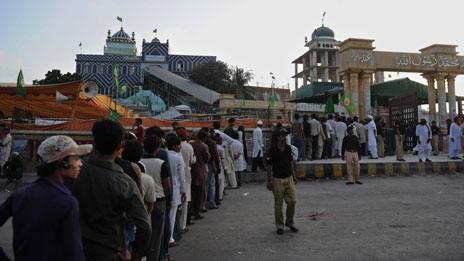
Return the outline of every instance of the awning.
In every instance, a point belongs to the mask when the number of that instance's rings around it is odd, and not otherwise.
[[[328,96],[330,95],[334,98],[334,102],[338,102],[338,93],[343,92],[343,83],[339,82],[311,82],[310,84],[302,87],[295,91],[295,98],[288,102],[300,103],[298,102],[315,103],[319,103],[324,104],[326,101]]]
[[[169,71],[157,66],[151,66],[145,69],[145,71],[163,81],[171,85],[192,96],[206,103],[212,104],[219,100],[220,94],[205,87],[201,85],[195,83]]]
[[[377,99],[379,105],[384,106],[388,106],[390,98],[402,97],[414,93],[416,94],[418,104],[428,104],[428,86],[415,81],[413,81],[406,77],[407,78],[402,78],[371,85],[371,95],[373,99]]]

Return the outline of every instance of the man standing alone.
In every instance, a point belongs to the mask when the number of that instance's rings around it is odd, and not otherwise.
[[[419,124],[416,127],[416,133],[418,144],[417,146],[418,150],[419,161],[421,162],[425,161],[430,162],[431,160],[427,157],[429,156],[432,149],[431,144],[431,137],[432,139],[431,131],[425,119],[421,119]]]
[[[292,154],[290,146],[286,144],[286,135],[288,134],[286,130],[282,128],[277,135],[277,140],[275,145],[270,148],[267,158],[268,167],[267,170],[267,186],[268,190],[273,191],[275,204],[275,219],[277,230],[277,234],[282,235],[284,226],[289,227],[292,232],[297,232],[298,230],[294,225],[294,217],[296,201],[296,189],[295,185],[297,182],[292,163]],[[282,209],[284,199],[287,204],[286,215],[286,220],[284,224],[283,213]],[[271,165],[272,167],[272,176],[271,173]]]

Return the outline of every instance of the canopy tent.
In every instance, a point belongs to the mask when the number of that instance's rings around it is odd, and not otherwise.
[[[11,117],[14,110],[26,112],[32,117],[49,118],[71,118],[74,105],[75,107],[75,118],[82,119],[96,119],[108,116],[109,107],[116,109],[119,114],[125,117],[133,117],[132,112],[127,110],[123,107],[115,104],[110,97],[103,95],[97,95],[90,99],[85,96],[81,90],[84,81],[77,81],[62,84],[44,85],[26,85],[26,99],[16,94],[16,84],[0,84],[0,110],[4,116]],[[57,91],[68,97],[78,97],[77,100],[72,99],[58,104],[55,97]]]
[[[407,95],[413,93],[415,93],[418,100],[418,104],[428,104],[428,86],[415,81],[413,81],[406,77],[407,78],[402,78],[371,85],[371,100],[373,101],[377,100],[379,106],[388,106],[390,99]],[[314,82],[309,85],[302,87],[296,91],[296,98],[289,101],[297,103],[300,102],[325,104],[329,96],[332,96],[334,103],[338,103],[338,96],[344,92],[343,83],[330,83]],[[336,87],[328,89],[331,85]]]
[[[142,90],[127,98],[118,100],[118,103],[122,105],[126,105],[139,106],[139,105],[146,106],[150,106],[150,110],[156,114],[160,113],[166,110],[166,104],[161,97],[155,95],[152,91],[148,90]]]

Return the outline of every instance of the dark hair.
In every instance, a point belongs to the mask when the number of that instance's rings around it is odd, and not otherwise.
[[[333,119],[333,114],[329,114],[328,117],[328,119]]]
[[[216,129],[220,129],[220,121],[214,121],[213,124],[213,128]]]
[[[124,149],[122,154],[122,158],[131,162],[138,162],[141,158],[143,153],[143,149],[141,144],[138,142],[134,140],[128,140],[130,141],[126,141]]]
[[[181,140],[180,139],[176,134],[172,133],[171,133],[166,136],[166,140],[167,146],[169,150],[173,150],[173,149],[175,145],[179,145],[181,144]]]
[[[229,118],[228,121],[229,125],[230,124],[235,122],[235,118]]]
[[[308,118],[308,115],[304,114],[306,115],[303,115],[303,119],[304,121],[308,120],[309,116]]]
[[[197,137],[199,138],[197,139],[204,141],[208,135],[208,131],[207,130],[205,131],[202,127],[198,133]]]
[[[172,127],[174,127],[174,125],[178,126],[178,122],[177,121],[173,121],[171,124]]]
[[[238,127],[238,131],[246,132],[245,131],[245,129],[243,125],[241,125]]]
[[[42,164],[37,167],[37,175],[41,177],[44,177],[53,175],[56,170],[59,169],[59,166],[57,161],[54,162]]]
[[[160,146],[161,144],[161,140],[158,136],[154,135],[150,135],[150,136],[145,137],[144,142],[144,148],[145,152],[149,154],[153,154]]]
[[[122,143],[124,135],[124,130],[120,123],[107,119],[103,119],[95,122],[92,129],[92,133],[94,138],[94,142],[96,151],[104,155],[109,155],[115,152]]]
[[[136,118],[135,121],[140,123],[141,125],[143,122],[144,121],[140,118]]]
[[[298,113],[297,112],[294,116],[294,117],[297,121],[300,117]]]
[[[316,118],[316,114],[312,113],[314,114],[311,114],[311,118],[314,119]]]
[[[279,122],[276,124],[276,128],[282,128],[283,126],[281,122]]]
[[[154,135],[160,138],[164,138],[165,137],[165,133],[164,132],[160,127],[156,126],[152,126],[152,127],[147,128],[145,132],[145,136],[150,136]]]

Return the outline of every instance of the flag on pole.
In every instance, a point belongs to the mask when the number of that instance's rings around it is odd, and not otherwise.
[[[24,99],[26,96],[26,92],[24,80],[22,71],[21,68],[17,79],[16,92],[18,95],[23,97]]]
[[[119,89],[119,96],[124,96],[127,92],[128,88],[126,84],[123,84]]]
[[[109,119],[115,121],[119,121],[121,117],[117,111],[111,108],[109,108]]]
[[[350,115],[352,115],[353,114],[355,110],[354,106],[351,102],[350,96],[345,93],[344,93],[341,98],[341,102]]]
[[[327,100],[325,106],[325,110],[323,111],[327,114],[328,113],[333,113],[335,112],[334,108],[334,104],[333,101],[332,96],[329,96]]]
[[[153,30],[153,33],[157,33],[157,28]]]
[[[116,88],[119,89],[119,73],[118,66],[117,64],[113,64],[113,82]]]
[[[79,44],[79,47],[83,46],[82,45],[81,41]]]
[[[116,20],[117,19],[120,23],[121,22],[123,21],[122,18],[122,17],[117,16]]]
[[[269,99],[269,105],[268,103],[269,108],[273,108],[275,106],[276,100],[276,96],[274,92],[274,90],[272,90],[272,93]]]

